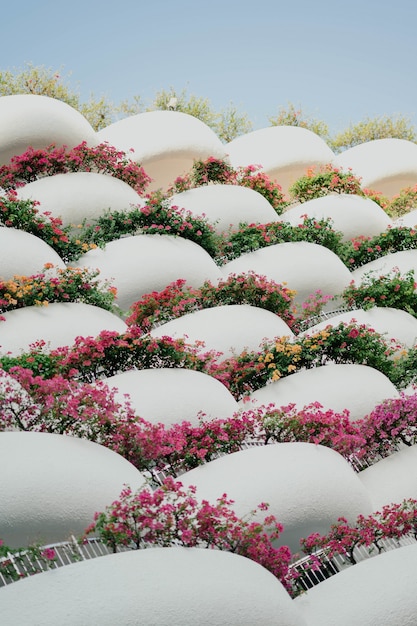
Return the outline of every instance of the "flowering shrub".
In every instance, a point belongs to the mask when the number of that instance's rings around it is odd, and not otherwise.
[[[411,446],[417,444],[417,425],[416,421],[417,401],[417,394],[411,395],[402,394],[399,398],[389,399],[380,404],[365,418],[357,423],[362,436],[366,442],[363,453],[369,464],[387,456],[404,446]]]
[[[360,179],[353,175],[351,171],[345,172],[330,164],[328,164],[317,169],[311,168],[307,169],[307,174],[299,178],[290,188],[289,192],[291,197],[294,201],[303,202],[327,195],[331,193],[363,195],[360,184]]]
[[[285,337],[277,338],[274,343],[265,342],[258,352],[245,352],[218,363],[210,363],[210,373],[228,387],[231,393],[238,399],[253,391],[303,368],[307,369],[324,365],[328,363],[353,363],[364,364],[379,370],[395,383],[400,384],[401,368],[393,358],[398,348],[393,342],[386,342],[382,335],[365,325],[349,324],[340,323],[337,327],[328,326],[324,329],[313,334],[292,339]]]
[[[149,546],[170,546],[199,547],[229,551],[254,560],[274,574],[290,592],[292,588],[289,573],[289,567],[291,556],[290,550],[285,546],[275,548],[272,542],[279,537],[283,528],[272,514],[266,517],[263,522],[252,521],[254,515],[268,509],[268,504],[262,503],[245,518],[239,518],[230,507],[233,503],[225,494],[213,504],[205,500],[199,502],[195,497],[196,489],[192,486],[185,490],[181,484],[168,477],[160,487],[153,491],[146,487],[134,493],[127,486],[121,493],[118,499],[100,513],[96,513],[94,521],[85,531],[86,535],[96,533],[116,553],[118,546],[130,546],[140,549]]]
[[[417,231],[413,229],[405,227],[389,227],[386,231],[371,238],[362,236],[353,239],[349,242],[345,243],[344,247],[338,253],[347,266],[352,270],[387,254],[394,253],[403,250],[417,249]]]
[[[23,550],[20,548],[12,548],[8,546],[0,539],[0,575],[10,582],[19,580],[24,577],[43,572],[56,562],[56,555],[54,548],[43,548],[36,544],[31,545]]]
[[[106,282],[102,283],[96,279],[100,271],[86,268],[76,268],[68,267],[64,269],[58,268],[48,262],[44,267],[44,272],[30,276],[14,276],[12,280],[0,281],[0,313],[32,305],[44,306],[54,302],[80,302],[100,307],[110,311],[115,311],[114,301],[118,290]]]
[[[129,331],[121,334],[109,331],[102,331],[96,338],[88,337],[78,337],[73,346],[59,348],[50,352],[52,359],[51,368],[54,367],[54,372],[69,378],[76,375],[78,379],[87,382],[92,382],[98,378],[109,377],[121,372],[131,369],[142,369],[172,367],[181,367],[202,371],[208,368],[210,362],[215,356],[209,352],[203,354],[200,346],[189,345],[182,339],[174,339],[170,337],[156,338],[141,335],[140,331],[133,328]],[[17,359],[1,357],[1,361],[5,370],[8,362],[11,366],[20,364]]]
[[[160,292],[153,292],[144,296],[131,306],[131,314],[126,321],[129,325],[137,326],[146,332],[155,326],[190,312],[223,305],[236,304],[250,304],[273,312],[281,317],[290,326],[294,321],[294,316],[291,310],[291,305],[295,292],[263,276],[258,275],[251,271],[246,274],[231,274],[214,285],[210,281],[206,281],[200,288],[195,289],[187,286],[185,280],[178,280],[170,284]]]
[[[62,227],[62,219],[51,216],[49,212],[40,213],[38,207],[39,203],[32,200],[18,200],[15,191],[9,191],[6,196],[0,197],[0,226],[10,227],[22,230],[38,237],[44,241],[56,251],[65,262],[76,259],[84,252],[96,247],[95,243],[84,242],[71,236],[69,227]]]
[[[350,285],[342,292],[341,297],[350,308],[358,308],[369,309],[375,306],[397,308],[405,311],[417,318],[417,294],[414,292],[417,287],[414,276],[414,272],[412,269],[404,274],[395,269],[391,272],[383,275],[376,275],[375,272],[365,274],[360,284],[356,285],[355,281],[351,281]]]
[[[210,157],[206,161],[199,160],[195,161],[191,171],[186,175],[176,179],[169,193],[179,193],[189,189],[213,183],[244,186],[252,189],[263,195],[274,208],[279,215],[287,204],[280,186],[276,181],[272,181],[266,174],[262,173],[260,165],[251,165],[235,169],[230,166],[226,161]]]
[[[326,247],[339,255],[342,244],[342,233],[335,231],[329,219],[316,220],[305,215],[299,225],[295,226],[285,222],[274,222],[266,224],[241,224],[238,230],[230,233],[224,237],[220,247],[220,255],[224,262],[238,257],[245,253],[276,244],[287,242],[296,242],[305,241],[318,244]]]
[[[375,202],[386,212],[390,215],[392,214],[390,207],[390,202],[389,198],[385,196],[379,191],[367,188],[363,188],[362,191],[365,197],[370,199]]]
[[[254,442],[265,445],[272,442],[304,441],[332,448],[353,464],[355,468],[366,467],[391,454],[404,445],[410,446],[417,444],[417,429],[415,422],[417,395],[404,395],[381,403],[367,416],[354,422],[350,421],[348,411],[340,413],[325,409],[317,402],[301,408],[293,404],[279,407],[272,404],[238,412],[229,418],[206,419],[204,415],[200,416],[200,422],[196,427],[185,421],[169,426],[149,422],[136,415],[128,400],[116,401],[116,390],[108,388],[104,382],[87,383],[56,374],[49,379],[36,375],[27,367],[13,366],[8,375],[0,368],[0,431],[13,429],[63,434],[85,438],[105,445],[120,454],[138,468],[157,479],[160,472],[176,476],[222,455],[238,451],[244,443]]]
[[[41,177],[64,173],[82,171],[106,174],[122,180],[135,189],[139,195],[143,194],[151,179],[141,167],[127,157],[125,153],[105,143],[100,144],[94,147],[89,147],[85,141],[68,151],[67,146],[57,147],[51,145],[45,149],[35,149],[31,147],[23,154],[12,157],[10,164],[0,166],[0,187],[6,190],[18,188]]]
[[[77,233],[77,238],[87,245],[103,246],[108,242],[118,239],[125,235],[133,235],[138,233],[176,235],[194,241],[214,257],[217,252],[217,242],[218,238],[213,227],[206,218],[193,216],[190,211],[186,211],[175,206],[171,207],[159,192],[150,195],[143,207],[135,206],[123,211],[110,211],[88,224],[81,226]]]
[[[417,185],[413,187],[408,187],[401,190],[399,194],[393,197],[389,205],[389,210],[393,217],[399,217],[408,213],[413,210],[417,208]]]
[[[332,527],[327,535],[313,534],[300,541],[304,552],[311,553],[318,550],[324,550],[330,559],[338,554],[347,558],[351,564],[356,564],[355,548],[362,546],[367,547],[370,553],[377,548],[379,554],[385,549],[381,542],[385,539],[391,539],[398,540],[405,536],[411,535],[417,540],[417,499],[407,499],[398,504],[391,504],[384,506],[382,510],[368,516],[359,515],[355,524],[350,524],[346,518],[340,517]]]

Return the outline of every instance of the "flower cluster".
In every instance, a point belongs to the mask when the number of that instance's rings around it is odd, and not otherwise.
[[[394,269],[393,271],[387,274],[381,275],[371,272],[365,275],[359,285],[356,285],[355,281],[351,281],[350,285],[342,292],[341,297],[349,307],[368,309],[376,306],[397,308],[405,311],[417,318],[417,295],[415,291],[417,284],[414,277],[414,271],[411,270],[403,274],[399,271]]]
[[[114,300],[118,291],[106,282],[102,283],[97,279],[99,271],[86,268],[59,268],[50,263],[46,263],[43,272],[29,276],[15,276],[10,280],[0,281],[0,313],[31,305],[44,306],[54,302],[80,302],[93,305],[111,311],[115,310]]]
[[[155,326],[190,312],[223,305],[238,304],[247,304],[268,310],[278,315],[289,325],[294,324],[294,316],[291,310],[292,300],[296,293],[286,287],[253,272],[245,274],[230,274],[226,279],[220,280],[215,286],[208,280],[199,288],[190,288],[184,280],[178,280],[170,284],[160,292],[153,292],[144,296],[131,306],[131,314],[126,320],[128,324],[137,326],[146,332]]]
[[[401,190],[400,193],[392,198],[388,208],[390,213],[394,217],[399,217],[408,213],[417,208],[417,185],[413,187],[407,187]]]
[[[347,558],[350,563],[356,564],[355,549],[362,546],[368,549],[370,553],[376,550],[380,553],[384,550],[383,540],[388,539],[398,540],[406,536],[412,536],[417,540],[417,499],[406,499],[401,502],[384,506],[382,510],[368,516],[359,515],[355,523],[351,524],[346,518],[340,517],[332,527],[327,535],[322,535],[315,533],[306,538],[301,540],[302,549],[307,553],[311,553],[323,549],[330,559],[337,554]]]
[[[349,324],[341,323],[333,328],[330,324],[324,329],[309,335],[301,336],[295,338],[279,337],[273,342],[265,342],[257,352],[245,352],[218,363],[212,363],[210,373],[228,387],[232,394],[239,399],[271,382],[291,374],[303,368],[311,368],[333,363],[354,363],[367,365],[381,371],[395,384],[400,385],[403,371],[400,366],[401,358],[394,360],[398,350],[402,348],[394,342],[387,342],[382,335],[367,326],[353,322]]]
[[[51,248],[57,252],[64,261],[74,260],[90,249],[97,247],[94,243],[82,241],[71,236],[70,227],[63,227],[61,219],[54,217],[48,212],[40,213],[38,207],[39,203],[33,200],[19,200],[15,192],[11,191],[4,196],[0,198],[0,226],[4,226],[19,229],[34,235],[46,242]]]
[[[213,258],[217,253],[217,242],[218,238],[213,227],[206,218],[193,216],[191,212],[170,205],[160,192],[155,192],[148,196],[144,206],[134,206],[123,211],[108,211],[100,217],[80,226],[77,232],[77,239],[82,241],[84,245],[94,245],[102,247],[107,243],[127,235],[144,234],[161,234],[179,236],[195,242],[208,252]]]
[[[254,560],[274,574],[290,592],[292,587],[289,574],[289,567],[291,556],[290,550],[285,546],[277,548],[273,546],[273,541],[279,537],[283,529],[274,516],[269,514],[262,522],[255,521],[253,517],[268,509],[268,504],[262,503],[245,518],[238,517],[231,507],[233,503],[224,493],[213,505],[205,500],[197,501],[195,487],[183,488],[183,484],[168,477],[160,487],[153,491],[146,487],[134,493],[126,486],[117,500],[100,513],[96,513],[94,521],[86,530],[85,535],[95,533],[116,553],[118,546],[127,546],[139,549],[149,546],[170,546],[199,547],[229,551]]]
[[[45,176],[78,171],[102,173],[119,179],[133,187],[139,195],[143,194],[151,179],[140,166],[127,157],[125,153],[105,143],[100,144],[94,147],[89,147],[85,141],[68,151],[67,146],[57,147],[51,145],[45,149],[36,149],[29,147],[25,153],[12,157],[10,164],[0,166],[0,187],[6,190],[14,189]]]
[[[417,248],[417,230],[405,227],[389,227],[387,230],[373,237],[357,237],[346,243],[340,251],[339,255],[348,267],[352,270],[385,255],[404,250],[412,250]]]
[[[317,169],[313,168],[308,169],[306,175],[299,178],[295,182],[290,188],[289,192],[293,201],[303,202],[327,195],[331,193],[364,195],[361,189],[360,179],[353,175],[351,171],[345,172],[330,164],[328,164]]]
[[[85,438],[102,444],[119,453],[137,467],[155,478],[162,472],[176,476],[216,457],[238,451],[243,444],[303,441],[327,446],[337,451],[357,468],[366,467],[391,454],[401,447],[415,445],[417,441],[415,418],[417,407],[417,395],[405,395],[382,402],[371,413],[360,420],[351,422],[347,410],[340,413],[325,409],[317,402],[302,408],[292,405],[278,407],[272,404],[238,412],[229,418],[208,418],[200,414],[198,426],[185,421],[168,427],[160,423],[152,423],[136,415],[128,400],[116,400],[116,389],[111,389],[102,381],[88,383],[66,378],[57,374],[48,379],[35,374],[28,368],[13,366],[8,375],[0,368],[0,431],[14,429],[63,434]]]
[[[56,561],[56,554],[54,549],[50,547],[43,548],[36,544],[31,545],[23,550],[20,548],[12,548],[8,546],[0,539],[0,575],[7,581],[17,581],[27,576],[33,575],[44,571],[50,568]]]
[[[223,237],[220,247],[220,256],[225,262],[238,257],[245,253],[269,246],[287,242],[296,242],[305,241],[318,244],[328,248],[338,255],[342,244],[342,234],[334,230],[330,219],[324,219],[318,220],[305,215],[296,227],[286,222],[274,222],[266,224],[241,224],[238,230],[232,231]]]
[[[169,192],[172,193],[179,193],[192,188],[214,183],[244,186],[252,189],[263,195],[274,208],[279,215],[287,204],[280,186],[277,182],[270,179],[266,174],[261,171],[261,165],[251,165],[234,169],[224,160],[209,157],[207,160],[196,160],[191,170],[187,175],[177,178]]]

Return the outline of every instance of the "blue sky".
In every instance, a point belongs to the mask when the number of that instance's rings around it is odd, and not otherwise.
[[[276,114],[280,106],[293,102],[310,116],[325,120],[333,133],[369,116],[404,114],[417,126],[417,39],[416,35],[417,5],[416,0],[399,0],[394,3],[383,0],[351,0],[345,3],[334,0],[264,1],[209,0],[205,3],[188,0],[125,0],[121,3],[95,0],[76,0],[6,2],[2,8],[2,32],[0,46],[0,69],[22,69],[27,62],[59,71],[67,83],[85,99],[92,93],[97,97],[103,95],[115,102],[140,94],[145,103],[150,102],[157,91],[171,87],[209,98],[214,108],[219,109],[233,102],[239,110],[247,113],[255,128],[268,126],[268,117]]]

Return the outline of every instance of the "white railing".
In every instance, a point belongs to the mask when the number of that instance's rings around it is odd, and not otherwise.
[[[10,553],[0,559],[0,588],[22,578],[78,562],[112,554],[112,550],[98,538],[91,538],[82,543],[78,542],[74,536],[69,541],[51,544],[39,548],[40,552],[50,549],[54,551],[54,560],[39,558],[29,550],[23,550],[17,553]],[[330,577],[353,565],[347,556],[339,555],[329,558],[323,550],[312,555],[308,555],[298,560],[290,566],[290,573],[295,574],[296,586],[299,591],[307,591]],[[417,543],[414,535],[407,535],[399,539],[384,539],[380,541],[380,551],[376,546],[356,547],[353,554],[356,563],[363,561],[380,553]],[[2,572],[2,566],[6,563],[13,568],[15,575],[8,575]],[[117,546],[117,552],[129,551],[135,547]]]

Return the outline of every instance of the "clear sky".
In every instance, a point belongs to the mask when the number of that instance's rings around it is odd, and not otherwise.
[[[365,118],[386,114],[404,114],[417,126],[417,0],[353,0],[286,0],[205,0],[126,0],[110,2],[106,0],[59,0],[10,2],[2,4],[1,20],[0,65],[1,70],[23,69],[26,62],[60,71],[67,83],[85,99],[92,93],[117,102],[137,94],[148,104],[158,90],[173,88],[209,98],[216,110],[233,103],[240,110],[247,113],[255,128],[268,127],[268,117],[276,114],[280,106],[292,102],[310,116],[325,120],[333,133]]]

